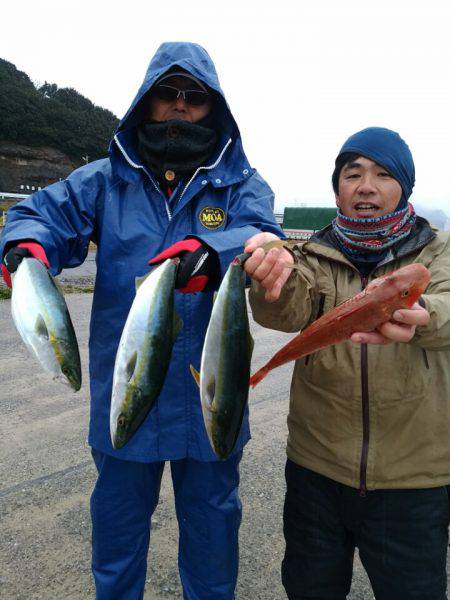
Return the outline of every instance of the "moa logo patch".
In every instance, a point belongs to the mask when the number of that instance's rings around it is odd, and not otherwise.
[[[212,230],[216,229],[223,225],[225,221],[225,213],[223,209],[219,208],[209,207],[204,207],[200,212],[198,216],[201,224],[206,228]]]

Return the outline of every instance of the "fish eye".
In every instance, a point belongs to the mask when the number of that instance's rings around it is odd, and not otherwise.
[[[120,415],[117,422],[120,427],[121,427],[125,426],[126,422],[126,419],[124,415]]]
[[[61,368],[63,374],[67,376],[71,373],[70,372],[67,366],[63,365],[65,366],[62,366],[62,370]]]
[[[402,291],[401,294],[402,297],[406,297],[409,296],[409,289],[406,289]]]

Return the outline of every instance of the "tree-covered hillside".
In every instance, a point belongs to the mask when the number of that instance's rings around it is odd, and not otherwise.
[[[82,164],[82,157],[88,155],[89,161],[104,157],[107,153],[108,144],[119,121],[110,111],[96,106],[89,100],[72,88],[58,88],[56,84],[46,83],[36,89],[29,77],[24,72],[18,71],[14,65],[0,58],[0,140],[30,146],[48,146],[59,150],[68,156],[76,163]]]

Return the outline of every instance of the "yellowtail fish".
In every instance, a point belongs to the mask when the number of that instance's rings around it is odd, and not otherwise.
[[[68,384],[76,391],[80,390],[82,380],[80,358],[76,336],[64,297],[57,287],[50,273],[40,260],[33,258],[24,258],[13,276],[11,304],[12,315],[16,328],[31,354],[35,357],[46,372],[50,373],[55,380]]]
[[[253,347],[253,340],[250,333],[245,293],[245,276],[239,256],[232,261],[222,282],[214,302],[211,316],[207,330],[201,359],[200,374],[191,365],[191,371],[200,389],[200,395],[205,426],[212,449],[220,459],[226,459],[233,450],[239,434],[247,404],[249,388],[250,365]]]
[[[171,358],[173,344],[182,326],[182,322],[174,310],[174,290],[179,258],[167,260],[151,271],[149,275],[137,280],[137,291],[123,330],[117,352],[113,377],[112,397],[110,413],[110,430],[113,447],[118,450],[127,443],[143,422],[154,405],[162,389]]]

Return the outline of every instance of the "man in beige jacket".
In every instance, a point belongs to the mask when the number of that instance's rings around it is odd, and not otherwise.
[[[408,200],[414,184],[414,163],[408,147],[396,132],[381,128],[369,128],[350,136],[338,155],[332,181],[339,213],[333,223],[290,251],[272,248],[266,255],[260,246],[274,238],[273,234],[258,234],[249,240],[245,250],[254,252],[244,267],[253,280],[250,298],[254,319],[265,327],[290,332],[299,331],[341,302],[358,293],[371,280],[415,261],[424,264],[431,271],[431,282],[424,295],[410,310],[396,311],[392,320],[371,333],[355,333],[350,341],[321,350],[295,363],[289,409],[284,524],[286,551],[282,569],[283,584],[290,599],[344,599],[350,590],[354,550],[356,546],[370,579],[377,600],[446,599],[446,555],[448,546],[450,461],[450,234],[433,230],[426,220],[416,215]],[[285,266],[295,261],[301,269],[292,271]]]

